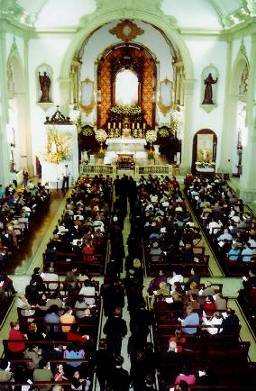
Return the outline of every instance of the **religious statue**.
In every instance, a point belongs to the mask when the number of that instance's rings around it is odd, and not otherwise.
[[[131,130],[128,125],[129,124],[125,124],[123,129],[122,132],[122,136],[125,137],[131,137]]]
[[[39,102],[42,103],[50,102],[50,95],[49,97],[51,81],[49,77],[45,71],[42,76],[39,71],[39,79],[41,91],[41,97]]]
[[[210,72],[208,76],[204,81],[205,87],[204,98],[202,104],[214,104],[213,99],[213,94],[212,85],[217,83],[218,79],[217,76],[215,80],[213,78],[211,73]]]

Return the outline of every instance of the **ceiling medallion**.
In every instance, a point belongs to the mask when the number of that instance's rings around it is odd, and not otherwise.
[[[132,40],[138,36],[138,35],[142,35],[145,31],[142,29],[133,22],[129,20],[124,20],[120,22],[115,26],[115,27],[109,30],[110,33],[117,36],[117,37],[125,42],[128,42]]]

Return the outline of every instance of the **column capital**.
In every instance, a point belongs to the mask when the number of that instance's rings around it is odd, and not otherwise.
[[[187,95],[192,95],[193,93],[194,88],[196,80],[197,79],[186,79],[183,81],[184,87],[184,94]]]

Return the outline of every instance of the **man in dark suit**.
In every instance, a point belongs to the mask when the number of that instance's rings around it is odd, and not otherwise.
[[[123,357],[119,356],[117,356],[115,360],[115,366],[111,374],[110,379],[110,384],[111,390],[116,391],[129,391],[130,379],[130,377],[128,371],[122,368],[123,360],[124,362]]]
[[[114,311],[113,315],[109,316],[104,326],[103,331],[106,335],[108,350],[114,354],[119,355],[121,354],[122,343],[122,339],[127,333],[127,327],[126,322],[122,318],[121,308],[117,307]]]

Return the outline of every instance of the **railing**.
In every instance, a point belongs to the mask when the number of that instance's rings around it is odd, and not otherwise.
[[[173,174],[173,166],[171,165],[154,165],[150,166],[135,166],[135,174],[136,176],[145,175],[166,175],[168,176]]]
[[[80,173],[81,175],[88,174],[94,174],[111,175],[115,175],[116,173],[116,167],[114,166],[106,165],[102,165],[96,164],[98,165],[92,165],[80,164]]]
[[[136,166],[131,169],[131,176],[134,171],[135,177],[139,177],[142,175],[146,176],[149,175],[163,175],[170,176],[179,174],[175,166],[169,165],[154,165],[150,166]],[[80,175],[94,175],[98,174],[107,175],[116,175],[118,170],[117,166],[107,165],[101,165],[97,164],[93,165],[89,165],[81,164],[80,167]]]

